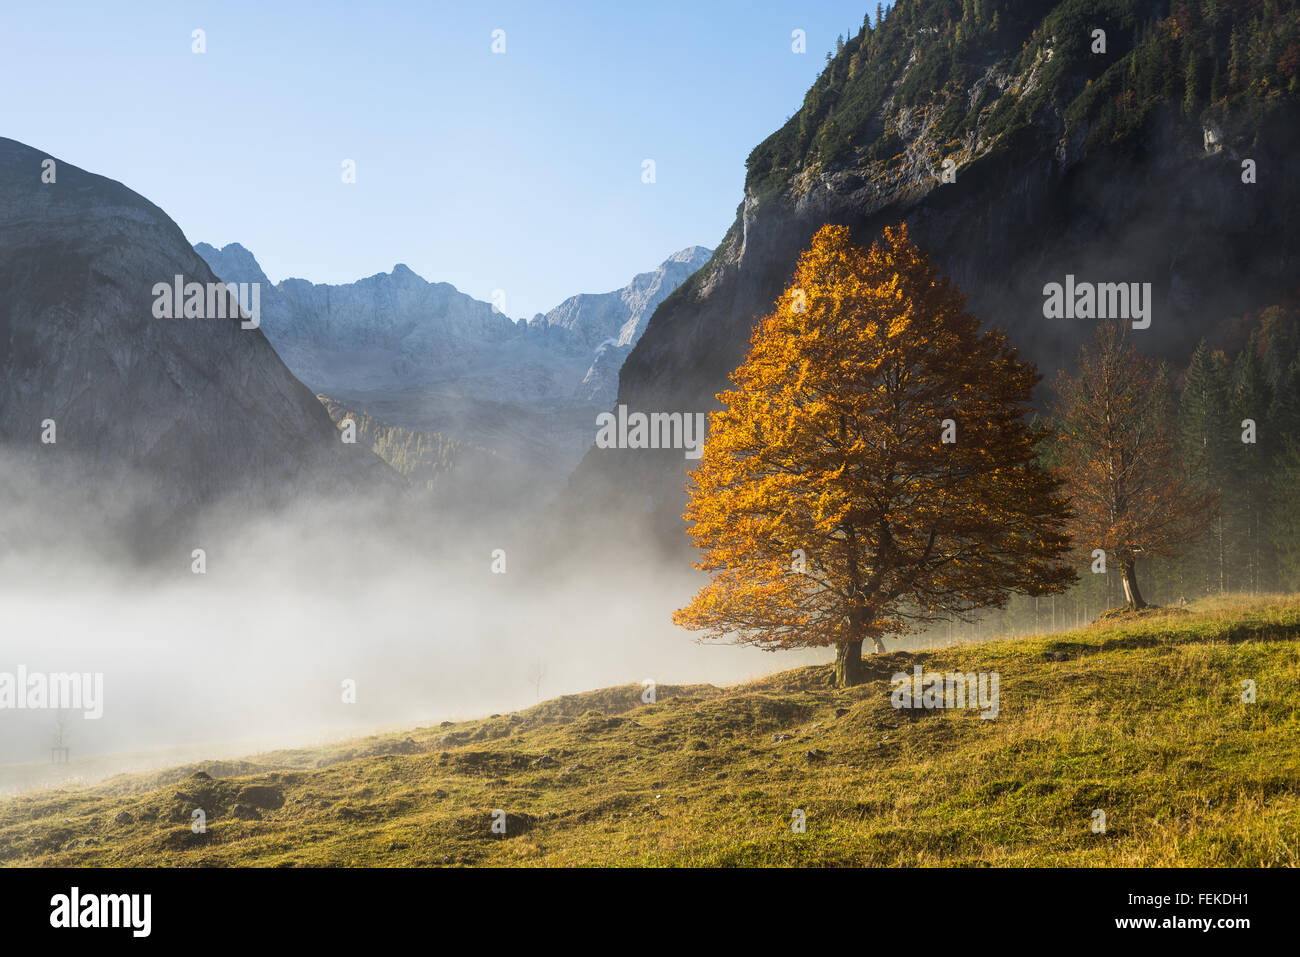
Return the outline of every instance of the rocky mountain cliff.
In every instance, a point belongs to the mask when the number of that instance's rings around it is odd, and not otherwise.
[[[614,397],[620,360],[637,342],[654,308],[710,258],[712,251],[695,245],[672,255],[655,270],[637,275],[626,287],[606,293],[576,295],[527,322],[514,322],[491,305],[461,293],[448,283],[427,282],[402,263],[383,273],[345,285],[314,284],[294,277],[272,285],[251,253],[236,242],[219,249],[201,242],[195,248],[217,275],[230,281],[263,283],[263,329],[282,357],[302,380],[326,394],[341,394],[439,385],[463,398],[513,402],[542,410],[591,401],[606,405]]]
[[[618,401],[643,411],[709,410],[745,351],[752,323],[770,309],[811,235],[825,222],[847,224],[865,245],[886,225],[906,220],[913,237],[956,282],[985,323],[1007,329],[1014,343],[1048,375],[1070,363],[1094,322],[1044,318],[1044,285],[1074,275],[1082,281],[1152,283],[1151,326],[1136,334],[1140,347],[1184,362],[1200,338],[1226,336],[1227,319],[1295,293],[1300,250],[1300,187],[1292,158],[1300,141],[1296,102],[1300,31],[1295,1],[1230,4],[1067,0],[899,0],[882,22],[841,44],[795,117],[753,151],[737,217],[710,262],[660,307],[622,369]],[[628,524],[640,518],[651,533],[680,548],[684,461],[680,453],[592,448],[556,508],[557,528],[594,514]]]
[[[345,285],[314,284],[297,278],[271,285],[253,255],[237,243],[218,248],[202,242],[194,248],[225,281],[262,283],[262,328],[283,359],[301,380],[346,408],[380,419],[380,426],[435,433],[451,441],[498,453],[497,469],[518,474],[514,494],[551,495],[581,457],[595,434],[595,413],[609,409],[615,395],[620,367],[644,330],[651,311],[707,261],[713,251],[696,246],[674,253],[655,270],[637,275],[627,286],[604,294],[578,294],[529,321],[515,321],[448,284],[427,282],[401,263],[392,270]]]
[[[145,526],[158,530],[203,505],[229,499],[271,503],[291,493],[346,490],[381,481],[387,469],[371,454],[341,445],[330,418],[311,392],[295,379],[258,329],[242,329],[239,319],[155,318],[155,286],[181,274],[186,282],[213,283],[216,278],[165,212],[124,186],[9,139],[0,139],[0,466],[5,474],[0,542],[16,535],[16,523],[39,530],[42,514],[53,520],[61,507],[58,500],[35,502],[42,490],[71,486],[95,501],[134,508]],[[36,513],[18,507],[20,501],[33,503]]]
[[[576,394],[604,409],[609,407],[617,393],[618,373],[623,363],[642,335],[655,307],[710,260],[713,251],[699,246],[692,246],[673,254],[654,271],[639,274],[623,289],[601,294],[580,294],[569,298],[549,312],[534,318],[529,326],[565,330],[568,339],[582,343],[594,357]]]

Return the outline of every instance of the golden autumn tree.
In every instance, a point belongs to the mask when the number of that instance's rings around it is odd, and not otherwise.
[[[853,245],[846,227],[826,226],[817,233],[772,314],[756,325],[748,355],[732,377],[735,388],[717,396],[725,407],[711,416],[708,442],[689,485],[688,528],[711,580],[673,619],[681,626],[771,649],[835,645],[837,684],[855,684],[863,678],[862,645],[868,638],[880,652],[883,639],[941,619],[967,619],[976,608],[1003,605],[1013,590],[1037,595],[1061,590],[1076,577],[1059,559],[1070,547],[1062,529],[1068,512],[1057,478],[1036,460],[1044,430],[1026,420],[1032,389],[1040,377],[996,331],[983,331],[949,280],[941,279],[901,225],[887,231],[868,251]]]
[[[1119,566],[1127,606],[1132,610],[1147,606],[1137,583],[1136,562],[1141,558],[1173,555],[1179,546],[1199,540],[1215,512],[1216,496],[1194,488],[1181,464],[1167,383],[1153,360],[1135,352],[1125,323],[1105,322],[1097,328],[1092,347],[1081,351],[1077,377],[1061,373],[1057,387],[1058,469],[1072,497],[1072,518],[1067,528],[1077,547],[1086,555],[1102,549],[1106,563]]]

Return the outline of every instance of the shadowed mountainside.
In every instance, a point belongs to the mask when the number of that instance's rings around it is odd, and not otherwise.
[[[217,279],[165,212],[121,184],[57,160],[55,182],[42,183],[44,153],[9,139],[0,139],[0,328],[0,468],[18,470],[8,493],[0,535],[15,540],[50,531],[16,502],[30,501],[52,521],[73,502],[83,499],[124,509],[130,528],[159,530],[203,505],[226,499],[269,505],[313,492],[336,493],[388,482],[389,469],[367,451],[342,446],[326,411],[282,362],[259,329],[241,329],[239,319],[154,318],[154,286],[183,274],[186,282],[211,283]],[[55,422],[54,443],[41,442],[46,419]],[[50,486],[62,488],[71,498],[45,498]]]

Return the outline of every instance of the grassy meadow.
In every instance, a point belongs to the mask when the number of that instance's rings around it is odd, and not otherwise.
[[[1300,865],[1300,596],[1218,599],[1111,619],[1071,632],[867,657],[868,682],[845,691],[830,687],[830,665],[799,668],[736,687],[659,686],[655,703],[644,705],[639,685],[560,697],[516,713],[315,747],[114,778],[94,786],[34,792],[0,802],[0,864],[102,866],[853,866],[1010,865],[1125,866],[1261,866]],[[927,671],[996,672],[1000,675],[999,717],[986,721],[974,710],[906,710],[890,705],[890,675],[918,663]],[[206,814],[205,834],[190,827],[196,807]],[[1255,702],[1242,701],[1246,679],[1255,682]],[[796,809],[805,813],[805,833],[791,827]],[[1105,813],[1105,833],[1093,832],[1097,810]]]

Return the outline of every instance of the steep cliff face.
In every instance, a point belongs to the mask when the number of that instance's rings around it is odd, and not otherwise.
[[[1300,186],[1291,159],[1300,143],[1294,76],[1288,87],[1284,52],[1297,36],[1294,2],[1265,24],[1244,8],[1183,3],[1175,16],[1161,3],[944,2],[901,0],[882,25],[853,37],[829,64],[797,115],[753,152],[738,217],[708,265],[657,310],[621,372],[618,401],[639,410],[709,410],[744,353],[753,321],[770,309],[812,234],[825,222],[847,224],[865,245],[886,225],[900,221],[968,296],[971,308],[988,323],[1007,329],[1013,342],[1049,376],[1070,362],[1095,325],[1091,320],[1044,318],[1044,285],[1074,276],[1080,281],[1152,284],[1151,326],[1137,334],[1141,348],[1184,361],[1201,336],[1223,336],[1227,317],[1279,300],[1296,288],[1300,252]],[[651,532],[679,542],[684,466],[681,456],[640,450],[589,450],[557,512],[569,518],[595,508],[646,520]],[[1255,34],[1276,37],[1250,64],[1238,53]],[[1107,53],[1094,53],[1095,29],[1107,30]],[[1243,161],[1253,160],[1257,181],[1243,183]]]
[[[44,485],[73,487],[98,502],[130,497],[146,522],[157,529],[203,505],[226,499],[271,502],[314,490],[331,491],[361,487],[389,471],[371,454],[341,444],[331,421],[312,393],[293,377],[258,329],[241,329],[239,319],[154,318],[155,286],[181,274],[187,282],[212,283],[217,279],[164,212],[121,184],[55,159],[53,183],[41,181],[46,154],[12,140],[0,139],[0,455],[8,469],[3,495],[8,520]]]

